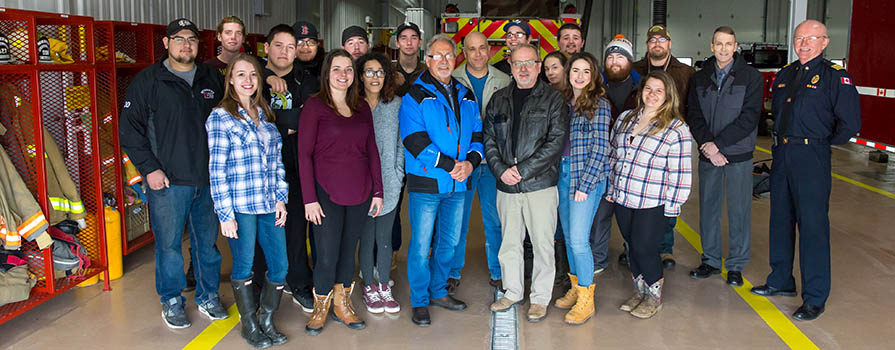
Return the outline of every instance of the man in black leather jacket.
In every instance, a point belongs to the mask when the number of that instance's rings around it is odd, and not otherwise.
[[[530,300],[531,304],[528,314],[529,321],[536,322],[546,317],[546,307],[551,299],[555,269],[554,262],[553,239],[556,228],[558,197],[557,188],[559,159],[568,137],[569,119],[569,106],[559,92],[537,78],[541,65],[536,47],[523,43],[511,54],[511,67],[515,83],[495,93],[486,110],[483,130],[486,159],[494,176],[498,179],[497,209],[503,226],[503,241],[498,255],[503,277],[503,285],[507,290],[506,295],[491,306],[492,311],[505,310],[523,299],[523,252],[522,243],[527,229],[531,238],[535,260],[533,266]]]

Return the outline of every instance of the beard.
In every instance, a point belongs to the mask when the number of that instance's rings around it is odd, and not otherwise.
[[[180,64],[191,64],[195,62],[195,56],[183,55],[179,55],[181,56],[170,56],[174,61]]]
[[[669,51],[665,50],[661,52],[656,52],[652,50],[650,50],[648,54],[651,60],[660,60],[664,59],[669,55]]]
[[[632,67],[629,63],[617,71],[614,71],[610,68],[619,66],[618,65],[614,65],[606,69],[605,72],[608,81],[615,82],[620,82],[625,80],[631,75]]]

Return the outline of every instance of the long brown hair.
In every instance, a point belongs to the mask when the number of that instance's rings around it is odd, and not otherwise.
[[[565,66],[565,81],[562,87],[562,91],[567,100],[572,102],[572,111],[576,113],[580,113],[584,114],[587,120],[591,120],[599,108],[599,99],[605,96],[606,91],[603,85],[603,80],[600,68],[597,60],[592,54],[585,52],[581,52],[575,54],[570,57]],[[575,99],[573,88],[570,81],[572,65],[579,60],[583,60],[588,63],[591,74],[591,80],[580,93],[577,99]]]
[[[330,72],[334,58],[339,57],[343,57],[348,58],[351,63],[354,70],[357,71],[357,67],[350,53],[343,49],[334,49],[328,53],[325,57],[321,71],[320,78],[320,89],[316,96],[321,99],[324,103],[334,111],[338,111],[335,105],[331,91]],[[361,101],[358,90],[359,82],[355,79],[348,88],[346,95],[346,103],[353,115],[357,110],[358,105]]]
[[[675,119],[682,120],[679,108],[680,103],[676,87],[673,79],[667,72],[659,70],[655,70],[650,72],[640,80],[639,88],[637,94],[637,107],[625,117],[622,123],[622,127],[627,127],[634,117],[638,115],[644,111],[645,107],[642,94],[647,81],[650,79],[656,79],[662,82],[665,88],[665,101],[656,112],[657,126],[648,134],[653,135],[665,130]]]
[[[252,95],[251,106],[242,106],[245,110],[254,109],[260,106],[266,117],[265,121],[270,122],[275,122],[275,116],[267,102],[262,96],[262,89],[265,88],[265,83],[262,77],[262,71],[259,62],[251,55],[244,53],[239,53],[231,59],[227,67],[225,78],[225,90],[224,95],[218,107],[225,109],[229,114],[238,119],[244,119],[238,112],[238,107],[240,106],[240,102],[233,86],[230,81],[234,72],[233,68],[236,63],[242,61],[250,63],[253,67],[257,75],[257,88],[254,94]]]
[[[383,81],[382,88],[379,95],[381,102],[388,103],[395,98],[397,86],[394,65],[390,64],[389,60],[382,53],[367,53],[359,58],[356,63],[357,67],[356,72],[356,80],[363,82],[365,77],[364,74],[364,67],[367,62],[374,61],[378,62],[382,67],[385,74]],[[358,89],[361,97],[365,97],[365,87],[361,87]]]

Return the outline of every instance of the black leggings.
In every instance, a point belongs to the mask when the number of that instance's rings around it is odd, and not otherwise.
[[[663,278],[663,268],[659,254],[659,246],[662,241],[664,232],[669,220],[664,215],[664,206],[646,209],[632,209],[615,203],[615,215],[621,233],[628,245],[629,266],[633,277],[642,276],[648,286]]]
[[[322,219],[320,225],[312,225],[317,254],[313,276],[316,295],[327,295],[336,283],[341,283],[346,287],[350,287],[353,280],[355,264],[355,255],[362,232],[373,227],[372,219],[367,215],[372,197],[360,204],[352,206],[345,206],[337,204],[331,201],[329,196],[318,183],[316,189],[318,201],[326,217]]]

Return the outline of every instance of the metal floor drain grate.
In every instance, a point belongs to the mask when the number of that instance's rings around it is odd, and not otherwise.
[[[491,350],[518,350],[517,321],[517,317],[516,304],[510,308],[504,311],[496,312],[492,312],[491,331]],[[503,292],[495,288],[494,299],[496,301],[503,297]]]

